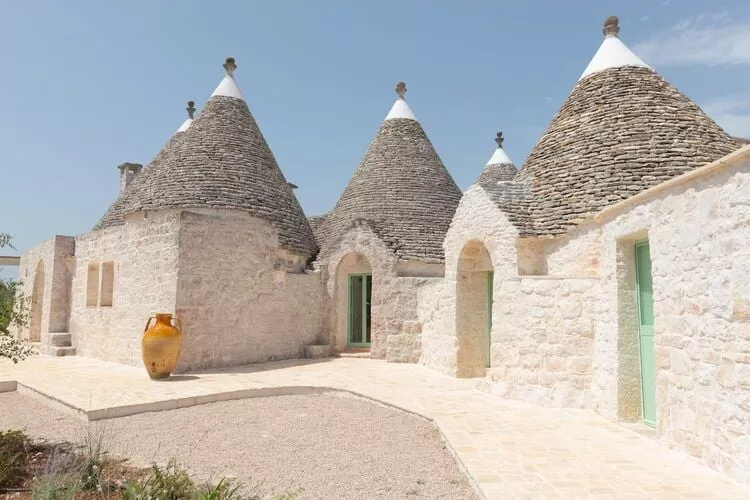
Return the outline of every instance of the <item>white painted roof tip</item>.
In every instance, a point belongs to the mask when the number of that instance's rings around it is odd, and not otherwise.
[[[226,75],[211,95],[211,97],[216,96],[226,96],[244,100],[242,94],[233,77],[233,74],[237,67],[234,57],[228,57],[223,65]]]
[[[612,16],[605,20],[603,32],[604,32],[605,38],[600,47],[578,80],[580,81],[589,76],[607,69],[627,66],[634,67],[641,67],[651,69],[648,65],[630,50],[618,37],[620,29],[617,18]]]
[[[192,118],[187,118],[181,125],[177,130],[176,133],[179,133],[187,131],[191,124],[192,124],[193,120]]]
[[[509,157],[502,147],[498,147],[495,151],[490,159],[487,163],[486,166],[494,165],[499,164],[509,164],[514,165],[513,161]]]
[[[233,77],[227,74],[222,80],[210,97],[218,96],[222,96],[231,97],[239,99],[244,100],[242,94]]]
[[[399,97],[393,105],[391,109],[385,119],[387,122],[387,120],[400,118],[405,119],[409,119],[413,120],[418,121],[416,117],[404,99]]]
[[[188,101],[187,105],[186,110],[188,114],[188,117],[177,130],[177,133],[184,132],[189,128],[192,123],[194,118],[194,114],[196,110],[194,101]]]

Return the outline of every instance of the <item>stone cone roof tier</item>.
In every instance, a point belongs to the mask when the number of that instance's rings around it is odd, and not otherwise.
[[[444,257],[442,244],[462,193],[437,154],[419,122],[412,118],[393,117],[393,110],[381,126],[337,204],[328,214],[320,232],[325,236],[321,252],[323,256],[351,226],[365,222],[401,259],[443,263]],[[402,111],[399,116],[412,114]],[[394,109],[402,102],[397,101]]]
[[[324,234],[321,229],[326,218],[328,214],[323,214],[321,215],[314,215],[308,217],[308,221],[312,229],[315,239],[315,241],[318,247],[322,247],[324,242],[326,238]]]
[[[103,229],[114,226],[123,224],[125,215],[130,212],[129,207],[130,207],[128,195],[133,189],[137,189],[144,175],[154,169],[159,168],[166,158],[171,156],[179,146],[184,135],[184,131],[178,130],[169,140],[139,175],[136,176],[108,209],[92,229],[96,230]]]
[[[226,75],[205,105],[199,117],[193,120],[184,132],[178,133],[143,172],[135,178],[98,225],[96,229],[122,222],[122,217],[134,211],[147,210],[193,208],[214,208],[243,210],[268,221],[278,231],[280,246],[313,257],[318,251],[310,225],[290,185],[286,180],[234,80],[232,73],[236,66],[230,57],[225,65]]]
[[[278,231],[281,247],[313,256],[317,250],[310,225],[244,100],[223,95],[214,95],[208,101],[199,116],[186,131],[174,153],[164,158],[158,168],[150,169],[141,174],[140,183],[127,193],[129,211],[173,208],[219,208],[244,210],[269,221]]]
[[[509,181],[513,180],[517,173],[517,169],[512,161],[503,149],[503,137],[502,132],[498,132],[496,140],[497,144],[497,148],[483,170],[474,182],[474,184],[487,185],[493,185],[501,181]]]
[[[649,68],[627,66],[606,69],[579,81],[532,151],[514,180],[528,184],[531,197],[529,209],[534,228],[525,229],[530,235],[554,235],[563,233],[572,226],[605,207],[634,195],[652,186],[713,161],[737,149],[739,144],[727,134],[693,102]]]

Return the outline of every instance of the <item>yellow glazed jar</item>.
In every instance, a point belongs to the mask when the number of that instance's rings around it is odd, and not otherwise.
[[[160,379],[169,377],[176,367],[181,353],[182,341],[182,324],[178,317],[173,318],[171,314],[159,313],[147,320],[142,341],[142,355],[144,364],[151,379]],[[178,325],[173,327],[172,320]]]

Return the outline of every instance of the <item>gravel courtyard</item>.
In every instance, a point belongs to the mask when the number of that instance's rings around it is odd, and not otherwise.
[[[200,480],[218,479],[223,476],[234,477],[266,498],[295,491],[298,499],[429,498],[472,499],[477,497],[433,424],[419,417],[343,392],[329,392],[324,394],[264,397],[207,404],[182,409],[142,414],[91,423],[95,433],[102,425],[108,451],[129,458],[134,466],[147,466],[154,462],[165,463],[173,457]],[[0,394],[0,430],[21,428],[33,437],[54,440],[79,441],[85,433],[87,424],[15,392]]]

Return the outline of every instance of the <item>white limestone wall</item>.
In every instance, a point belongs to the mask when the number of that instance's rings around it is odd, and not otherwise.
[[[547,269],[547,274],[551,276],[600,277],[601,241],[601,226],[592,222],[586,222],[570,230],[566,235],[550,240],[538,240],[544,243],[543,251]]]
[[[472,312],[458,310],[459,281],[466,278],[458,269],[462,250],[469,242],[480,241],[488,251],[494,272],[490,364],[487,374],[492,392],[508,397],[547,406],[591,407],[590,386],[593,376],[592,364],[594,335],[597,310],[598,281],[590,276],[593,258],[585,265],[563,266],[564,254],[573,255],[581,251],[592,254],[584,247],[598,241],[597,231],[587,232],[580,249],[573,241],[548,251],[545,243],[519,241],[518,232],[479,186],[473,186],[464,194],[445,240],[446,262],[446,284],[424,290],[420,305],[420,314],[423,318],[423,363],[448,375],[460,373],[457,355],[459,342],[457,328],[459,314]],[[520,274],[540,259],[549,261],[543,266],[531,266],[538,270],[544,266],[548,275],[525,276]]]
[[[561,277],[535,277],[511,278],[495,285],[494,298],[490,378],[492,392],[509,398],[522,400],[545,406],[591,408],[590,386],[593,378],[592,356],[599,288],[597,279]]]
[[[323,332],[326,309],[320,273],[302,273],[304,259],[278,248],[278,232],[265,220],[237,211],[190,211],[181,212],[179,267],[177,283],[176,310],[184,325],[184,347],[178,371],[183,371],[301,357],[305,345],[314,343]]]
[[[174,313],[177,285],[179,218],[177,212],[165,212],[149,213],[146,218],[141,214],[130,217],[127,224],[92,232],[76,237],[76,267],[72,284],[70,329],[72,334],[72,342],[78,355],[138,366],[142,365],[141,350],[141,339],[148,317],[158,312]],[[114,262],[113,306],[87,305],[88,269],[90,265],[101,267],[104,262]]]
[[[45,344],[49,331],[49,323],[50,315],[49,306],[52,296],[52,266],[54,258],[55,237],[33,246],[21,256],[18,272],[18,278],[22,283],[23,294],[26,301],[26,305],[29,309],[29,325],[19,333],[22,338],[28,339],[32,336],[31,329],[38,328],[41,334],[41,342]],[[32,317],[32,299],[35,281],[40,265],[43,270],[43,292],[41,296],[40,318]]]
[[[516,241],[519,233],[490,199],[482,188],[475,185],[466,192],[460,202],[444,241],[445,259],[445,282],[425,289],[420,296],[420,315],[423,319],[422,324],[422,363],[443,373],[455,375],[459,372],[458,362],[459,340],[457,334],[457,293],[460,276],[458,270],[460,255],[466,244],[473,241],[481,242],[488,251],[494,272],[494,289],[495,295],[504,281],[517,279],[517,254]],[[500,300],[496,298],[493,305],[493,317],[498,317],[499,313]],[[493,322],[493,341],[497,330]],[[492,359],[493,367],[496,361]]]
[[[436,278],[422,277],[398,277],[398,269],[407,269],[417,274],[442,274],[442,270],[434,266],[400,265],[395,256],[369,227],[361,224],[344,234],[326,258],[325,264],[327,296],[331,303],[330,320],[332,343],[338,351],[346,348],[347,336],[348,292],[347,277],[350,272],[372,272],[371,333],[371,342],[370,354],[372,358],[386,359],[390,362],[416,362],[420,359],[422,326],[418,319],[417,296],[419,288],[432,282]]]
[[[49,333],[67,332],[69,327],[70,307],[71,300],[70,293],[74,264],[75,242],[73,237],[56,235],[51,239],[36,245],[22,255],[19,267],[19,279],[22,283],[22,289],[30,308],[37,271],[43,268],[43,279],[41,283],[42,292],[39,318],[29,318],[39,322],[38,327],[41,333],[41,345],[49,345]],[[29,338],[30,326],[20,333],[23,338]]]
[[[619,315],[630,289],[630,301],[634,300],[634,283],[630,283],[625,271],[633,265],[631,248],[635,240],[648,236],[652,262],[655,332],[657,431],[664,442],[684,449],[717,469],[747,482],[750,464],[750,154],[749,149],[712,175],[692,179],[648,195],[636,205],[608,215],[602,224],[602,308],[596,332],[595,378],[592,391],[603,414],[616,418],[618,412],[618,384],[627,368],[618,355],[618,338],[628,334]]]

